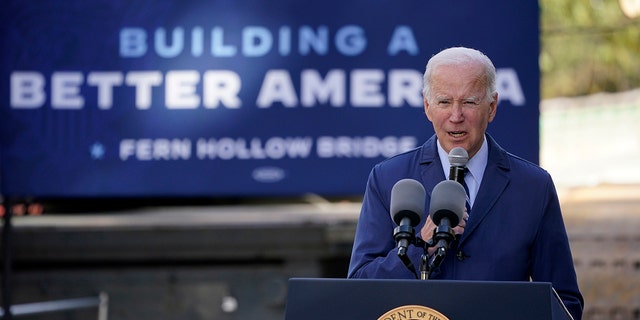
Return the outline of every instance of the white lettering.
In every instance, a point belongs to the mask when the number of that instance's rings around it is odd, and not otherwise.
[[[10,101],[11,108],[22,109],[28,109],[39,108],[45,103],[46,95],[44,90],[45,82],[43,75],[37,72],[21,72],[17,71],[11,73],[10,86],[11,86]]]
[[[496,83],[497,90],[499,93],[499,100],[505,100],[509,101],[512,105],[517,106],[524,106],[526,102],[523,91],[518,78],[517,72],[512,68],[504,68],[495,70],[497,74]]]
[[[51,106],[55,109],[81,109],[84,105],[84,98],[79,95],[80,91],[80,86],[84,80],[82,73],[76,72],[54,72],[51,81]]]
[[[346,26],[339,29],[335,37],[335,43],[337,51],[341,53],[346,56],[355,56],[363,53],[366,48],[367,44],[367,40],[365,34],[364,29],[358,26]]]
[[[279,33],[279,49],[278,51],[281,56],[286,56],[290,54],[291,50],[291,28],[287,27],[288,26],[284,26],[280,28]]]
[[[268,108],[274,103],[278,102],[282,103],[285,107],[295,107],[298,102],[293,84],[289,74],[286,70],[269,70],[266,74],[261,88],[256,103],[259,108]]]
[[[399,26],[395,28],[395,29],[387,49],[387,53],[391,56],[395,56],[401,51],[406,51],[410,55],[416,56],[415,55],[419,54],[419,49],[415,38],[412,29],[408,26]]]
[[[153,86],[159,86],[162,82],[162,74],[158,71],[134,71],[127,73],[125,79],[125,83],[130,86],[135,86],[135,104],[138,109],[149,109],[152,103],[152,94],[151,90]]]
[[[360,69],[352,71],[351,76],[351,95],[350,97],[351,105],[355,107],[382,107],[385,102],[384,96],[381,92],[381,84],[384,80],[385,76],[382,70],[374,69]]]
[[[348,25],[337,28],[333,39],[331,39],[329,27],[323,24],[317,27],[303,26],[295,29],[288,25],[285,25],[273,30],[263,26],[245,26],[239,36],[234,32],[230,34],[237,38],[226,39],[226,31],[223,27],[215,26],[208,31],[199,26],[195,26],[189,31],[183,26],[178,26],[169,31],[161,27],[149,32],[142,28],[127,27],[120,30],[119,35],[119,55],[123,58],[139,58],[151,53],[163,58],[175,58],[187,51],[194,57],[202,57],[206,45],[205,41],[209,40],[210,54],[214,57],[233,57],[240,55],[247,57],[262,57],[273,52],[285,57],[292,53],[292,39],[297,31],[297,53],[302,56],[313,54],[324,56],[329,53],[330,45],[334,45],[337,52],[345,56],[354,56],[362,54],[366,50],[367,40],[364,29],[360,26],[354,25]],[[407,26],[395,32],[389,48],[397,51],[404,50],[413,52],[415,44],[411,43],[413,35]],[[186,43],[191,43],[191,48],[187,48]]]
[[[250,26],[243,29],[242,36],[243,44],[242,48],[244,56],[249,57],[258,57],[266,55],[271,49],[273,45],[273,38],[269,30],[263,27]]]
[[[339,137],[322,136],[317,138],[317,144],[316,151],[319,158],[370,158],[383,157],[387,158],[414,148],[418,145],[416,137],[410,136],[395,137],[391,136],[380,138],[372,136],[356,137],[339,136]]]
[[[147,51],[147,35],[145,30],[141,28],[124,28],[120,30],[119,39],[119,52],[121,57],[128,58],[134,58],[141,57],[145,55]]]
[[[331,70],[327,73],[324,82],[317,70],[310,69],[308,70],[304,70],[301,75],[301,102],[302,106],[309,107],[319,104],[325,104],[329,102],[333,107],[341,107],[345,105],[346,101],[346,95],[345,80],[346,76],[344,70]]]
[[[169,109],[196,109],[200,104],[200,98],[196,93],[196,86],[200,80],[200,74],[194,70],[190,70],[186,71],[170,71],[166,74],[165,101],[166,107]]]
[[[190,139],[168,139],[160,138],[124,139],[120,141],[119,150],[119,158],[123,161],[163,161],[190,160],[194,154],[197,160],[255,160],[306,159],[312,156],[314,141],[312,137],[275,137],[251,139],[226,137],[216,138],[201,138],[196,140],[195,149]],[[321,159],[334,158],[375,158],[382,157],[387,158],[412,149],[417,146],[417,138],[412,136],[387,136],[383,137],[367,136],[321,136],[316,139],[316,156]]]
[[[210,71],[206,71],[203,77],[203,103],[206,108],[217,108],[221,104],[228,108],[236,109],[241,107],[242,103],[238,96],[238,94],[241,88],[241,79],[237,73],[230,71]]]
[[[299,53],[304,56],[309,55],[312,49],[317,55],[323,56],[327,54],[328,50],[328,42],[329,32],[327,26],[320,26],[317,31],[312,30],[309,26],[304,26],[299,29]]]
[[[192,31],[191,46],[191,54],[195,57],[199,57],[203,54],[204,50],[204,30],[200,27],[195,27]]]
[[[307,158],[311,152],[313,141],[310,137],[272,137],[264,141],[259,138],[253,138],[248,141],[242,138],[232,138],[227,137],[216,139],[198,139],[196,146],[196,155],[198,159],[215,159],[228,160],[237,159],[241,160],[254,159],[258,159]]]
[[[223,28],[219,27],[212,28],[211,37],[212,42],[211,45],[211,54],[215,57],[232,57],[236,55],[237,49],[235,46],[229,45],[224,44],[224,32]]]
[[[113,86],[121,86],[123,81],[123,76],[121,72],[93,72],[88,75],[87,79],[87,83],[90,85],[96,86],[98,90],[98,107],[101,109],[110,109],[113,104]]]
[[[192,147],[190,139],[141,139],[137,140],[133,139],[124,139],[120,141],[119,155],[121,160],[124,161],[128,160],[132,157],[136,160],[141,161],[164,160],[190,160]]]
[[[167,44],[168,40],[166,38],[166,32],[164,28],[158,28],[155,33],[155,37],[154,46],[156,52],[160,57],[167,58],[173,58],[179,55],[183,51],[184,47],[184,28],[178,27],[173,30],[172,35],[171,45]]]
[[[136,101],[130,103],[140,110],[145,110],[158,103],[153,101],[155,86],[164,94],[165,108],[170,110],[203,108],[216,109],[222,106],[229,109],[240,109],[243,105],[240,94],[243,84],[240,75],[231,70],[205,70],[202,74],[197,70],[169,70],[164,76],[160,70],[122,72],[116,71],[95,71],[87,73],[86,78],[81,72],[63,71],[53,72],[49,91],[44,74],[33,71],[13,71],[10,76],[10,106],[14,109],[36,109],[46,105],[47,95],[50,91],[50,108],[60,110],[80,110],[88,103],[82,93],[96,87],[98,100],[91,104],[102,110],[112,109],[116,103],[120,108],[129,105],[117,99],[118,95],[125,92],[121,87],[133,87]],[[331,69],[323,76],[318,69],[301,70],[298,91],[290,73],[285,68],[266,71],[255,102],[257,108],[264,109],[279,105],[286,108],[327,106],[337,108],[348,106],[356,108],[407,107],[422,108],[422,73],[412,69],[358,69],[349,71],[342,69]],[[514,106],[525,106],[526,100],[516,70],[512,68],[497,69],[496,82],[500,100],[508,101]]]
[[[125,139],[120,142],[119,155],[121,160],[126,160],[135,153],[135,140],[129,139]]]
[[[388,78],[388,104],[392,107],[402,107],[406,101],[410,106],[419,107],[423,105],[423,100],[421,92],[423,77],[422,73],[415,70],[404,69],[406,70],[399,69],[397,70],[390,70]]]

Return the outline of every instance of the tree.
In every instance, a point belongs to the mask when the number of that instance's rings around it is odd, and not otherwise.
[[[563,96],[577,96],[603,92],[618,92],[640,87],[640,18],[629,19],[623,14],[617,1],[609,0],[540,0],[541,18],[541,50],[540,57],[541,79],[541,99]]]

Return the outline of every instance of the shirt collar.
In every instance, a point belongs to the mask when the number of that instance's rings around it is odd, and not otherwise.
[[[476,185],[479,186],[482,180],[484,173],[488,160],[488,145],[486,137],[484,137],[482,145],[478,152],[467,162],[466,167],[470,171],[473,178],[476,182]],[[449,178],[450,164],[448,157],[448,154],[442,147],[438,139],[437,144],[438,154],[441,161],[442,166],[445,177]]]

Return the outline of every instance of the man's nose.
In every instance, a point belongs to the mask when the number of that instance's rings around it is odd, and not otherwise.
[[[450,120],[456,122],[460,121],[464,119],[463,107],[461,103],[459,102],[454,102],[452,106],[451,111]]]

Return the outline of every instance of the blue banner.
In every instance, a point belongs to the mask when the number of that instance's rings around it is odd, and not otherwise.
[[[162,1],[128,0],[92,1],[3,1],[0,5],[2,44],[0,73],[1,193],[13,197],[145,197],[268,196],[314,193],[329,196],[362,195],[369,170],[378,161],[422,144],[434,131],[424,115],[421,91],[424,66],[431,55],[449,46],[469,46],[485,52],[497,66],[500,100],[497,118],[488,129],[509,151],[538,163],[539,46],[537,1],[400,1],[296,1],[292,0]]]

